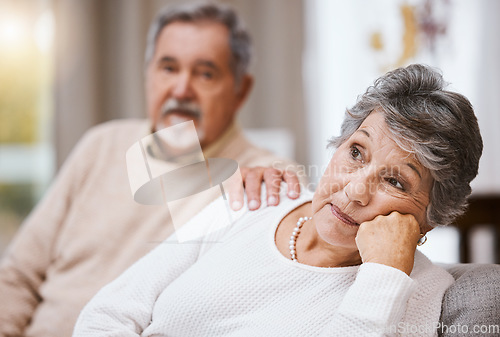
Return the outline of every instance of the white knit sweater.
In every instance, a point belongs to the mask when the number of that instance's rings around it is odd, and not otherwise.
[[[175,237],[170,238],[130,268],[117,279],[102,289],[85,307],[76,324],[74,336],[333,336],[435,336],[444,291],[453,281],[451,275],[433,264],[418,251],[410,278],[402,271],[383,265],[368,262],[359,266],[339,268],[322,268],[300,264],[284,257],[275,246],[274,237],[277,226],[282,218],[296,207],[312,199],[312,194],[307,192],[294,202],[282,196],[279,207],[268,207],[256,212],[240,211],[235,213],[228,210],[223,199],[219,199],[196,216],[185,227],[203,234],[203,243],[175,243]],[[226,229],[210,231],[228,225]]]

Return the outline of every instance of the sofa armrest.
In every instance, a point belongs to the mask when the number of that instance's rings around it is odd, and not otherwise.
[[[455,264],[451,265],[442,265],[456,280],[454,284],[447,289],[443,301],[441,319],[441,325],[438,330],[438,335],[443,337],[454,336],[500,336],[500,265],[492,264]]]

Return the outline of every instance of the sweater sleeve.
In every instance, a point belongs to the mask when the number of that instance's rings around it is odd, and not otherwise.
[[[74,149],[47,193],[23,224],[6,251],[0,263],[0,326],[0,336],[20,336],[28,324],[37,306],[42,299],[39,290],[45,279],[46,273],[54,258],[54,249],[56,241],[70,209],[71,203],[79,188],[83,184],[91,162],[81,158],[92,158],[98,138],[94,131],[86,134]]]
[[[365,263],[360,266],[356,279],[346,294],[338,309],[332,318],[331,322],[320,336],[358,336],[362,337],[399,336],[398,328],[406,310],[408,300],[416,288],[413,280],[400,270],[384,265],[373,263]]]
[[[137,262],[116,279],[100,290],[83,309],[76,323],[73,336],[111,337],[116,336],[139,336],[151,321],[155,302],[165,288],[191,266],[207,251],[223,241],[227,235],[236,217],[246,211],[232,212],[228,215],[227,206],[225,201],[222,197],[217,199],[186,223],[182,228]],[[190,240],[179,242],[181,237],[186,238],[186,234]]]
[[[154,303],[164,288],[174,280],[193,263],[197,260],[196,244],[180,244],[164,242],[150,253],[140,260],[112,282],[100,290],[83,309],[76,323],[73,336],[104,336],[108,337],[117,336],[139,336],[151,321]]]
[[[442,301],[445,291],[454,281],[451,275],[441,268],[434,265],[421,253],[417,250],[415,256],[415,263],[410,277],[400,270],[380,264],[372,263],[366,263],[361,265],[356,279],[346,294],[338,309],[333,316],[331,322],[320,336],[344,336],[348,335],[372,337],[379,336],[432,337],[437,336]]]

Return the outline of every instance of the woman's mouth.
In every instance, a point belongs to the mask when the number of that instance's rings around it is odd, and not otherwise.
[[[340,209],[336,206],[332,204],[331,205],[331,211],[333,215],[346,224],[350,226],[359,226],[359,224],[357,223],[350,217],[346,214],[340,211]]]

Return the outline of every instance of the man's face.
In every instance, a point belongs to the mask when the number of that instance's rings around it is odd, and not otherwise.
[[[189,23],[183,22],[174,22],[163,28],[157,40],[155,53],[146,70],[146,92],[148,115],[152,123],[153,131],[190,120],[194,121],[200,141],[202,147],[211,144],[224,132],[234,119],[237,110],[244,100],[251,85],[251,77],[244,77],[242,84],[236,88],[235,77],[230,67],[231,55],[229,44],[229,33],[226,27],[220,23],[206,22]]]

